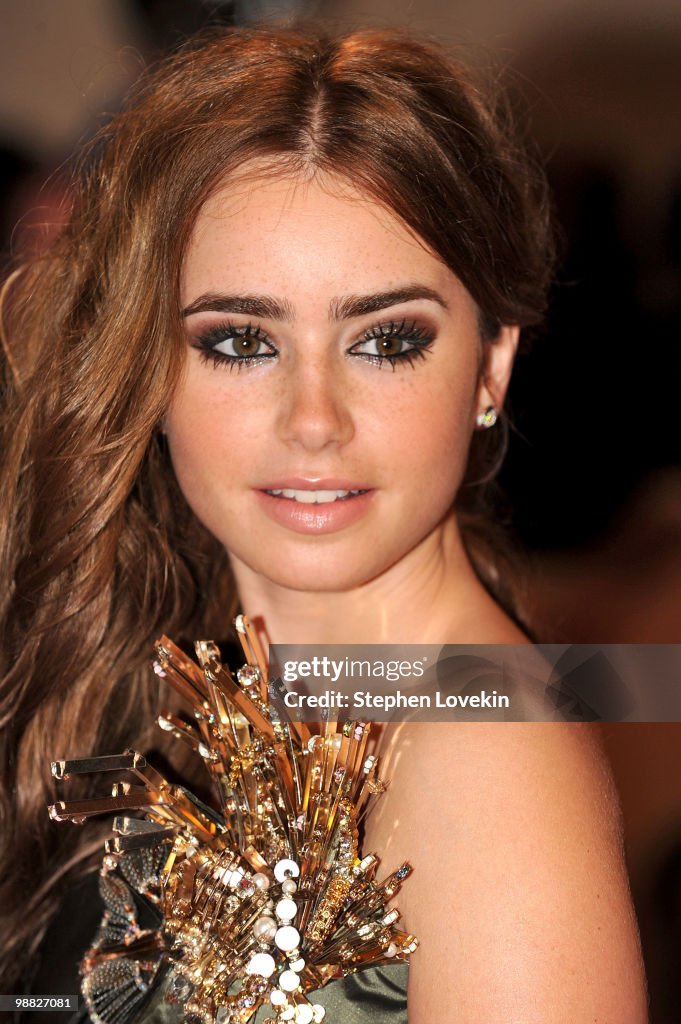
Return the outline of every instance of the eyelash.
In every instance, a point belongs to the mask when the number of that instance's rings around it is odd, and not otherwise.
[[[249,324],[240,327],[228,322],[210,327],[197,337],[195,347],[204,363],[212,361],[214,367],[228,365],[230,370],[236,367],[238,371],[244,366],[259,362],[264,358],[270,358],[274,356],[275,352],[250,356],[232,356],[216,351],[216,346],[222,342],[237,337],[256,340],[270,345],[269,339],[260,327]]]
[[[389,363],[394,371],[398,365],[413,366],[417,360],[424,358],[429,352],[434,340],[433,336],[424,326],[420,326],[414,321],[403,319],[399,321],[392,321],[380,324],[367,330],[360,341],[354,344],[364,344],[372,340],[385,339],[389,338],[409,342],[413,347],[395,355],[382,355],[367,353],[353,353],[377,365],[381,368]]]
[[[413,367],[417,360],[425,358],[435,338],[424,326],[420,326],[414,321],[403,319],[379,324],[367,330],[359,341],[355,342],[348,352],[382,367],[388,364],[395,370],[400,365]],[[238,371],[245,367],[276,356],[276,350],[251,356],[232,356],[215,350],[217,345],[232,338],[244,338],[262,342],[273,347],[267,336],[260,327],[250,324],[239,326],[226,322],[209,328],[196,338],[194,346],[204,362],[212,362],[214,367],[225,366]],[[371,341],[389,338],[406,342],[414,347],[394,355],[383,355],[371,353],[353,352],[353,348]]]

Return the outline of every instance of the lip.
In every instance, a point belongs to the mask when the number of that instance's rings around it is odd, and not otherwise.
[[[349,480],[349,478],[304,477],[292,476],[271,481],[258,487],[261,491],[290,489],[299,490],[360,490],[367,491],[372,489],[361,483]]]
[[[366,515],[372,503],[375,490],[363,488],[345,481],[323,478],[318,480],[287,478],[268,484],[267,489],[256,489],[255,493],[264,513],[276,523],[296,533],[321,536],[337,532],[350,526]],[[304,490],[360,490],[364,493],[321,504],[303,504],[294,500],[268,494],[266,490],[281,490],[285,489]]]

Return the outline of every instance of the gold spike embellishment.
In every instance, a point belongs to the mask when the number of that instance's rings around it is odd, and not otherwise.
[[[419,940],[395,927],[400,911],[387,906],[412,868],[406,863],[380,883],[374,880],[378,862],[376,855],[359,856],[358,826],[368,803],[386,788],[376,774],[376,756],[366,753],[369,724],[327,722],[317,736],[303,723],[285,723],[270,715],[268,669],[256,636],[245,615],[234,623],[247,662],[233,678],[212,641],[196,642],[196,663],[165,636],[156,644],[155,672],[189,705],[190,721],[164,710],[158,717],[160,727],[191,747],[203,761],[213,789],[210,807],[182,786],[170,783],[137,752],[52,762],[52,775],[59,780],[90,773],[127,773],[136,781],[114,781],[109,797],[56,803],[48,809],[52,819],[82,824],[92,815],[114,812],[113,834],[108,840],[98,885],[105,909],[99,930],[81,965],[83,995],[93,1024],[129,1024],[153,1015],[160,1002],[173,1005],[182,1024],[247,1024],[265,1003],[270,1024],[321,1024],[326,1010],[306,996],[331,981],[362,969],[408,960]]]

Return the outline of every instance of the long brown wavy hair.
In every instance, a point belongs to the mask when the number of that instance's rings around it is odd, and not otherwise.
[[[74,175],[72,211],[68,223],[46,253],[13,271],[3,301],[0,546],[3,585],[0,597],[0,722],[2,729],[0,900],[3,912],[1,984],[13,985],[34,953],[66,886],[99,845],[99,834],[49,822],[45,805],[57,798],[49,771],[50,758],[150,746],[156,694],[148,664],[153,640],[164,631],[176,636],[224,635],[234,597],[226,554],[192,514],[178,488],[157,434],[184,359],[178,278],[189,233],[200,206],[221,180],[251,158],[274,158],[289,171],[330,171],[345,178],[402,218],[460,278],[479,306],[484,343],[492,345],[500,324],[530,325],[541,319],[552,262],[544,180],[515,141],[509,123],[461,65],[436,46],[393,31],[364,31],[333,37],[310,29],[222,30],[185,46],[139,85],[127,107],[93,140]],[[470,479],[478,478],[490,451],[474,451]],[[475,444],[487,444],[494,431],[477,434]],[[463,491],[465,505],[480,490],[471,486]]]

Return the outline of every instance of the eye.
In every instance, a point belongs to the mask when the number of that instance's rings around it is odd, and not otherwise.
[[[193,343],[193,347],[197,349],[204,360],[212,359],[215,365],[222,364],[237,368],[274,357],[278,354],[261,328],[250,324],[238,326],[228,323],[212,326],[200,334]]]
[[[417,359],[425,357],[434,339],[433,335],[425,326],[419,325],[414,321],[401,320],[377,325],[366,332],[363,340],[354,344],[349,352],[380,365],[391,364],[394,370],[398,363],[412,365]]]

